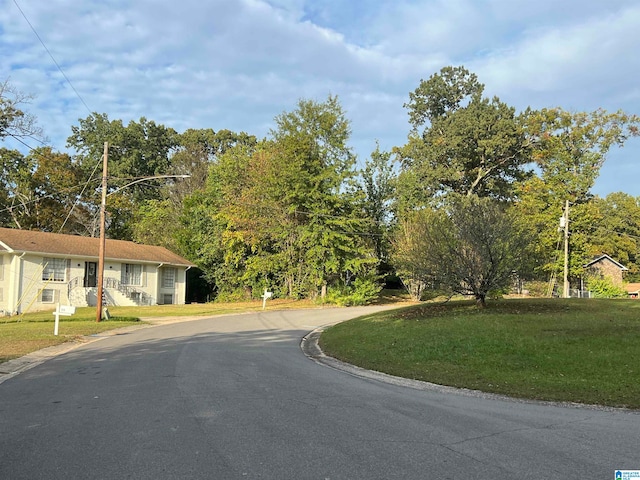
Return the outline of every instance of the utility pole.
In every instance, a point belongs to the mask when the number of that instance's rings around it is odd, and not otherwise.
[[[569,266],[569,200],[566,200],[565,206],[564,217],[564,273],[563,294],[563,298],[569,298],[569,282],[568,278]]]
[[[100,235],[99,256],[98,269],[97,292],[96,322],[100,322],[102,317],[103,297],[104,266],[105,250],[105,242],[106,203],[107,187],[108,155],[108,142],[104,142],[103,162],[102,189],[100,216]]]

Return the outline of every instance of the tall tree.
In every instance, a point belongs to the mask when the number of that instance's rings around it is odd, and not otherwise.
[[[72,126],[72,134],[67,140],[67,146],[74,148],[77,153],[76,160],[88,177],[102,157],[104,142],[109,142],[109,190],[111,194],[117,190],[142,177],[159,176],[173,173],[170,168],[170,156],[177,145],[177,133],[173,130],[142,117],[139,122],[132,121],[125,127],[121,120],[109,121],[107,114],[96,114],[79,120],[79,126]],[[133,217],[139,205],[146,200],[161,198],[160,189],[164,183],[162,180],[149,180],[144,182],[136,183],[111,196],[107,204],[108,218],[107,233],[111,238],[132,239],[133,235],[132,229]]]
[[[180,220],[190,197],[196,196],[205,189],[209,170],[225,152],[234,147],[242,145],[252,149],[256,144],[256,138],[243,132],[237,133],[226,130],[215,132],[211,129],[189,129],[178,136],[178,143],[175,153],[170,157],[171,171],[175,174],[189,175],[187,179],[175,180],[168,180],[160,190],[160,199],[147,199],[136,212],[132,228],[133,237],[137,242],[158,244],[187,255],[188,251],[182,251],[180,238],[185,234],[185,227]]]
[[[634,281],[640,278],[640,197],[635,197],[622,192],[614,192],[604,198],[596,197],[593,201],[599,214],[598,221],[591,224],[591,229],[589,233],[592,254],[597,255],[605,253],[629,268],[627,279]]]
[[[211,167],[206,192],[206,209],[194,205],[207,232],[217,232],[206,240],[201,249],[206,255],[208,271],[222,288],[274,288],[279,294],[297,297],[324,293],[328,281],[363,270],[364,265],[375,263],[375,258],[362,239],[364,228],[363,211],[359,210],[358,191],[351,185],[356,176],[354,155],[347,143],[351,131],[337,98],[331,96],[324,102],[301,100],[296,110],[275,117],[276,126],[269,138],[252,149],[242,146],[230,149]]]
[[[402,166],[399,184],[402,204],[407,207],[424,205],[449,193],[510,198],[513,193],[513,183],[526,177],[528,173],[524,167],[530,160],[528,139],[514,109],[494,97],[490,99],[482,97],[484,86],[478,82],[477,77],[463,67],[446,67],[425,81],[411,94],[409,103],[405,104],[413,128],[405,146],[395,149]]]
[[[32,150],[26,157],[14,150],[0,149],[0,158],[2,162],[2,173],[0,185],[6,195],[2,207],[5,213],[4,225],[24,229],[36,229],[45,231],[81,234],[88,234],[87,226],[92,223],[93,211],[79,196],[83,182],[82,172],[67,154],[54,152],[48,146]]]
[[[320,103],[301,99],[296,110],[284,113],[276,117],[277,128],[271,132],[277,153],[274,158],[278,165],[278,182],[286,182],[275,189],[274,194],[284,194],[279,200],[287,214],[297,238],[284,240],[284,244],[291,243],[296,256],[303,258],[307,267],[303,273],[290,264],[285,276],[290,293],[312,287],[321,288],[323,295],[330,276],[360,270],[373,260],[364,247],[362,240],[356,235],[363,230],[362,213],[354,210],[356,192],[349,185],[355,178],[355,157],[347,143],[350,135],[350,125],[336,96],[329,96],[325,102]]]
[[[638,134],[639,117],[620,112],[608,113],[603,110],[575,113],[567,112],[559,108],[524,112],[523,123],[532,145],[532,158],[540,168],[538,175],[518,185],[516,206],[523,228],[529,230],[536,239],[528,248],[529,258],[535,259],[535,271],[541,276],[561,272],[563,267],[562,245],[558,225],[566,200],[570,201],[569,276],[574,279],[581,277],[584,271],[583,266],[597,253],[612,253],[602,251],[607,244],[597,232],[613,218],[601,211],[604,206],[601,202],[594,203],[591,190],[609,151],[615,145],[622,146],[628,138]]]
[[[553,277],[561,277],[564,266],[564,234],[559,222],[564,213],[564,203],[557,196],[552,186],[536,176],[518,187],[518,197],[513,206],[518,222],[519,227],[528,232],[533,240],[524,250],[524,257],[530,261],[528,272],[532,279],[548,280]],[[594,228],[601,220],[601,215],[592,201],[571,204],[570,211],[569,262],[568,267],[569,277],[575,279],[582,275],[584,266],[593,256],[592,240]]]
[[[218,292],[228,294],[243,286],[242,277],[244,273],[246,260],[250,253],[250,249],[232,221],[231,216],[233,206],[237,205],[240,197],[247,184],[247,173],[254,148],[243,144],[230,149],[220,156],[217,161],[210,166],[206,187],[203,191],[197,191],[185,198],[184,206],[180,219],[181,230],[178,236],[179,249],[189,258],[194,260],[202,270],[207,281],[217,286]]]
[[[541,169],[541,177],[560,201],[569,200],[573,203],[578,203],[587,199],[605,161],[608,152],[612,146],[623,146],[630,136],[639,135],[640,117],[622,112],[609,113],[601,109],[591,112],[572,113],[559,108],[525,112],[524,119],[527,135],[534,146],[532,157]]]
[[[373,245],[378,262],[388,262],[390,249],[390,232],[392,216],[392,203],[395,191],[395,176],[391,162],[391,153],[381,151],[378,144],[366,164],[360,175],[363,189],[364,212],[371,225],[369,229],[370,241]]]

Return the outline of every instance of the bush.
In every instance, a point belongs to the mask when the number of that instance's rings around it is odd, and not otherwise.
[[[222,290],[218,292],[214,301],[216,303],[234,303],[243,302],[251,300],[251,294],[246,290],[242,288],[238,288],[233,290]]]
[[[590,292],[592,297],[597,298],[621,298],[627,296],[626,290],[621,286],[614,284],[610,278],[600,277],[589,277],[587,280],[587,287]]]
[[[545,281],[526,281],[524,284],[524,290],[528,290],[528,295],[532,297],[546,297],[549,289],[549,283]]]
[[[325,302],[341,306],[357,306],[366,305],[377,298],[382,288],[374,278],[367,277],[357,278],[353,284],[348,286],[341,286],[329,288]]]

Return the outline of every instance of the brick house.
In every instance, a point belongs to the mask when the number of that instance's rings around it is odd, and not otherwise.
[[[13,229],[0,228],[0,310],[6,314],[52,309],[55,303],[78,306],[95,306],[97,290],[99,239],[79,236]],[[125,305],[184,304],[186,292],[186,271],[196,265],[163,247],[137,244],[133,242],[106,239],[103,289],[106,305]]]
[[[614,284],[621,287],[623,286],[623,272],[628,271],[628,268],[624,266],[606,254],[603,254],[583,266],[588,274],[595,275],[604,278],[610,278]]]

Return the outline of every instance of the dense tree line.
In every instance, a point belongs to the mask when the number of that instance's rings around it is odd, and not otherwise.
[[[420,83],[405,105],[411,126],[406,143],[387,152],[376,149],[360,168],[349,143],[351,125],[337,98],[330,95],[325,101],[300,100],[294,110],[277,115],[274,128],[265,139],[228,130],[190,129],[181,133],[145,118],[125,124],[96,113],[73,125],[67,143],[71,155],[40,146],[27,154],[1,147],[0,226],[97,236],[103,142],[109,142],[108,237],[163,245],[194,261],[219,298],[258,297],[265,288],[287,297],[331,296],[332,291],[364,301],[379,288],[381,275],[394,270],[415,297],[437,292],[472,294],[481,304],[489,292],[506,288],[516,272],[521,278],[546,279],[560,267],[558,222],[565,200],[571,204],[571,276],[581,277],[584,264],[596,254],[607,253],[631,269],[629,279],[640,279],[640,199],[620,192],[601,198],[590,193],[608,151],[638,133],[639,117],[619,112],[569,112],[556,108],[518,112],[497,97],[487,98],[477,76],[462,67],[446,67]],[[0,138],[42,138],[42,131],[22,107],[27,97],[5,83],[0,90]],[[186,179],[141,177],[189,175]]]

